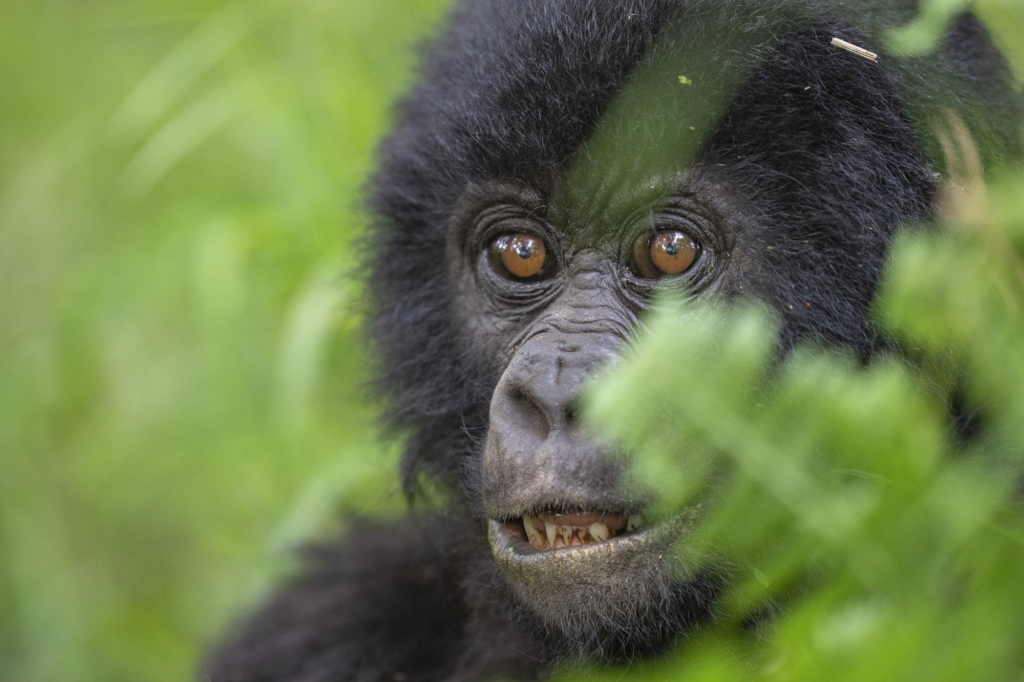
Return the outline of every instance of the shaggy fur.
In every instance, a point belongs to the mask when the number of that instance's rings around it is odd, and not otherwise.
[[[552,663],[579,652],[614,658],[656,649],[712,612],[714,582],[693,579],[681,590],[661,585],[673,617],[660,625],[640,613],[631,621],[634,633],[603,634],[600,624],[567,622],[559,632],[541,624],[510,596],[486,544],[475,484],[490,401],[502,369],[485,349],[475,348],[453,314],[456,292],[445,268],[449,221],[467,187],[488,180],[510,180],[548,196],[645,56],[728,24],[786,16],[754,52],[756,63],[695,162],[697,170],[733,191],[758,236],[735,248],[750,267],[731,294],[758,294],[782,313],[785,348],[806,337],[849,347],[868,358],[881,342],[866,318],[890,237],[901,223],[928,218],[941,166],[927,130],[940,107],[952,107],[969,122],[988,161],[1019,154],[1016,132],[1022,110],[1011,88],[1009,72],[979,23],[969,15],[957,19],[938,54],[911,60],[883,55],[878,64],[829,46],[833,36],[881,53],[881,32],[913,18],[916,7],[883,2],[728,2],[721,0],[478,0],[462,4],[424,59],[420,82],[399,105],[396,129],[383,143],[370,203],[377,220],[372,237],[373,337],[379,350],[379,388],[388,405],[389,427],[409,437],[401,474],[411,497],[424,479],[447,487],[450,516],[405,519],[381,526],[353,529],[344,542],[310,552],[307,570],[247,620],[203,668],[204,678],[220,682],[419,681],[541,677]]]

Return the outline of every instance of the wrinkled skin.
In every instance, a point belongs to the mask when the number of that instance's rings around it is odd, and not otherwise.
[[[666,562],[667,549],[696,521],[686,510],[674,521],[644,526],[654,495],[623,485],[627,461],[595,439],[578,419],[578,400],[585,383],[627,351],[657,290],[673,290],[727,304],[738,296],[758,296],[776,310],[782,323],[781,353],[802,340],[844,346],[866,359],[884,347],[867,316],[889,241],[900,224],[929,218],[942,164],[930,156],[929,121],[949,109],[960,112],[981,141],[986,161],[1018,156],[1020,109],[1007,68],[976,19],[960,17],[937,53],[915,61],[882,53],[882,33],[913,18],[914,8],[867,1],[561,0],[479,0],[462,5],[425,58],[420,81],[399,106],[395,129],[384,142],[369,204],[377,218],[370,241],[375,345],[389,425],[409,438],[401,475],[413,499],[440,489],[442,513],[353,528],[344,540],[311,553],[306,570],[251,617],[203,667],[210,680],[476,680],[490,677],[539,678],[556,663],[584,655],[612,661],[658,651],[711,615],[722,576],[713,566],[679,567]],[[833,46],[834,36],[882,55],[876,63]]]

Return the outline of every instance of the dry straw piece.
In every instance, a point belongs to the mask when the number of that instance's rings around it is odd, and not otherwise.
[[[835,37],[832,37],[831,44],[874,62],[878,61],[878,55],[855,45]]]

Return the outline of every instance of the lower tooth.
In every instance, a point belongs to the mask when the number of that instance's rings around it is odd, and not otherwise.
[[[626,530],[627,532],[632,531],[637,528],[642,524],[642,516],[638,514],[634,515],[631,515],[628,517]]]
[[[602,523],[595,523],[590,525],[589,532],[592,538],[596,541],[605,541],[609,539],[609,532],[607,526]]]
[[[545,528],[547,539],[548,548],[549,547],[553,548],[557,534],[557,530],[554,524],[545,521]]]

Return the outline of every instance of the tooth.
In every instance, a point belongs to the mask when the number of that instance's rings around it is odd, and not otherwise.
[[[628,532],[632,531],[637,528],[642,524],[642,516],[638,514],[628,516],[626,531]]]
[[[554,545],[553,543],[552,548],[562,548],[566,547],[566,544],[562,537],[558,536],[555,540]]]
[[[571,546],[580,546],[584,544],[581,538],[575,534],[573,534],[570,539],[568,545]]]
[[[569,543],[574,530],[573,527],[566,525],[561,525],[557,527],[558,535],[564,539],[566,545],[567,547]]]
[[[545,522],[545,527],[548,545],[549,547],[553,548],[557,533],[555,525],[549,522]]]
[[[609,539],[609,531],[607,525],[597,522],[589,525],[589,532],[592,538],[596,541],[605,541]]]
[[[534,518],[528,514],[523,514],[523,520],[524,528],[528,536],[529,541],[532,546],[537,549],[544,549],[544,540],[534,524]]]

